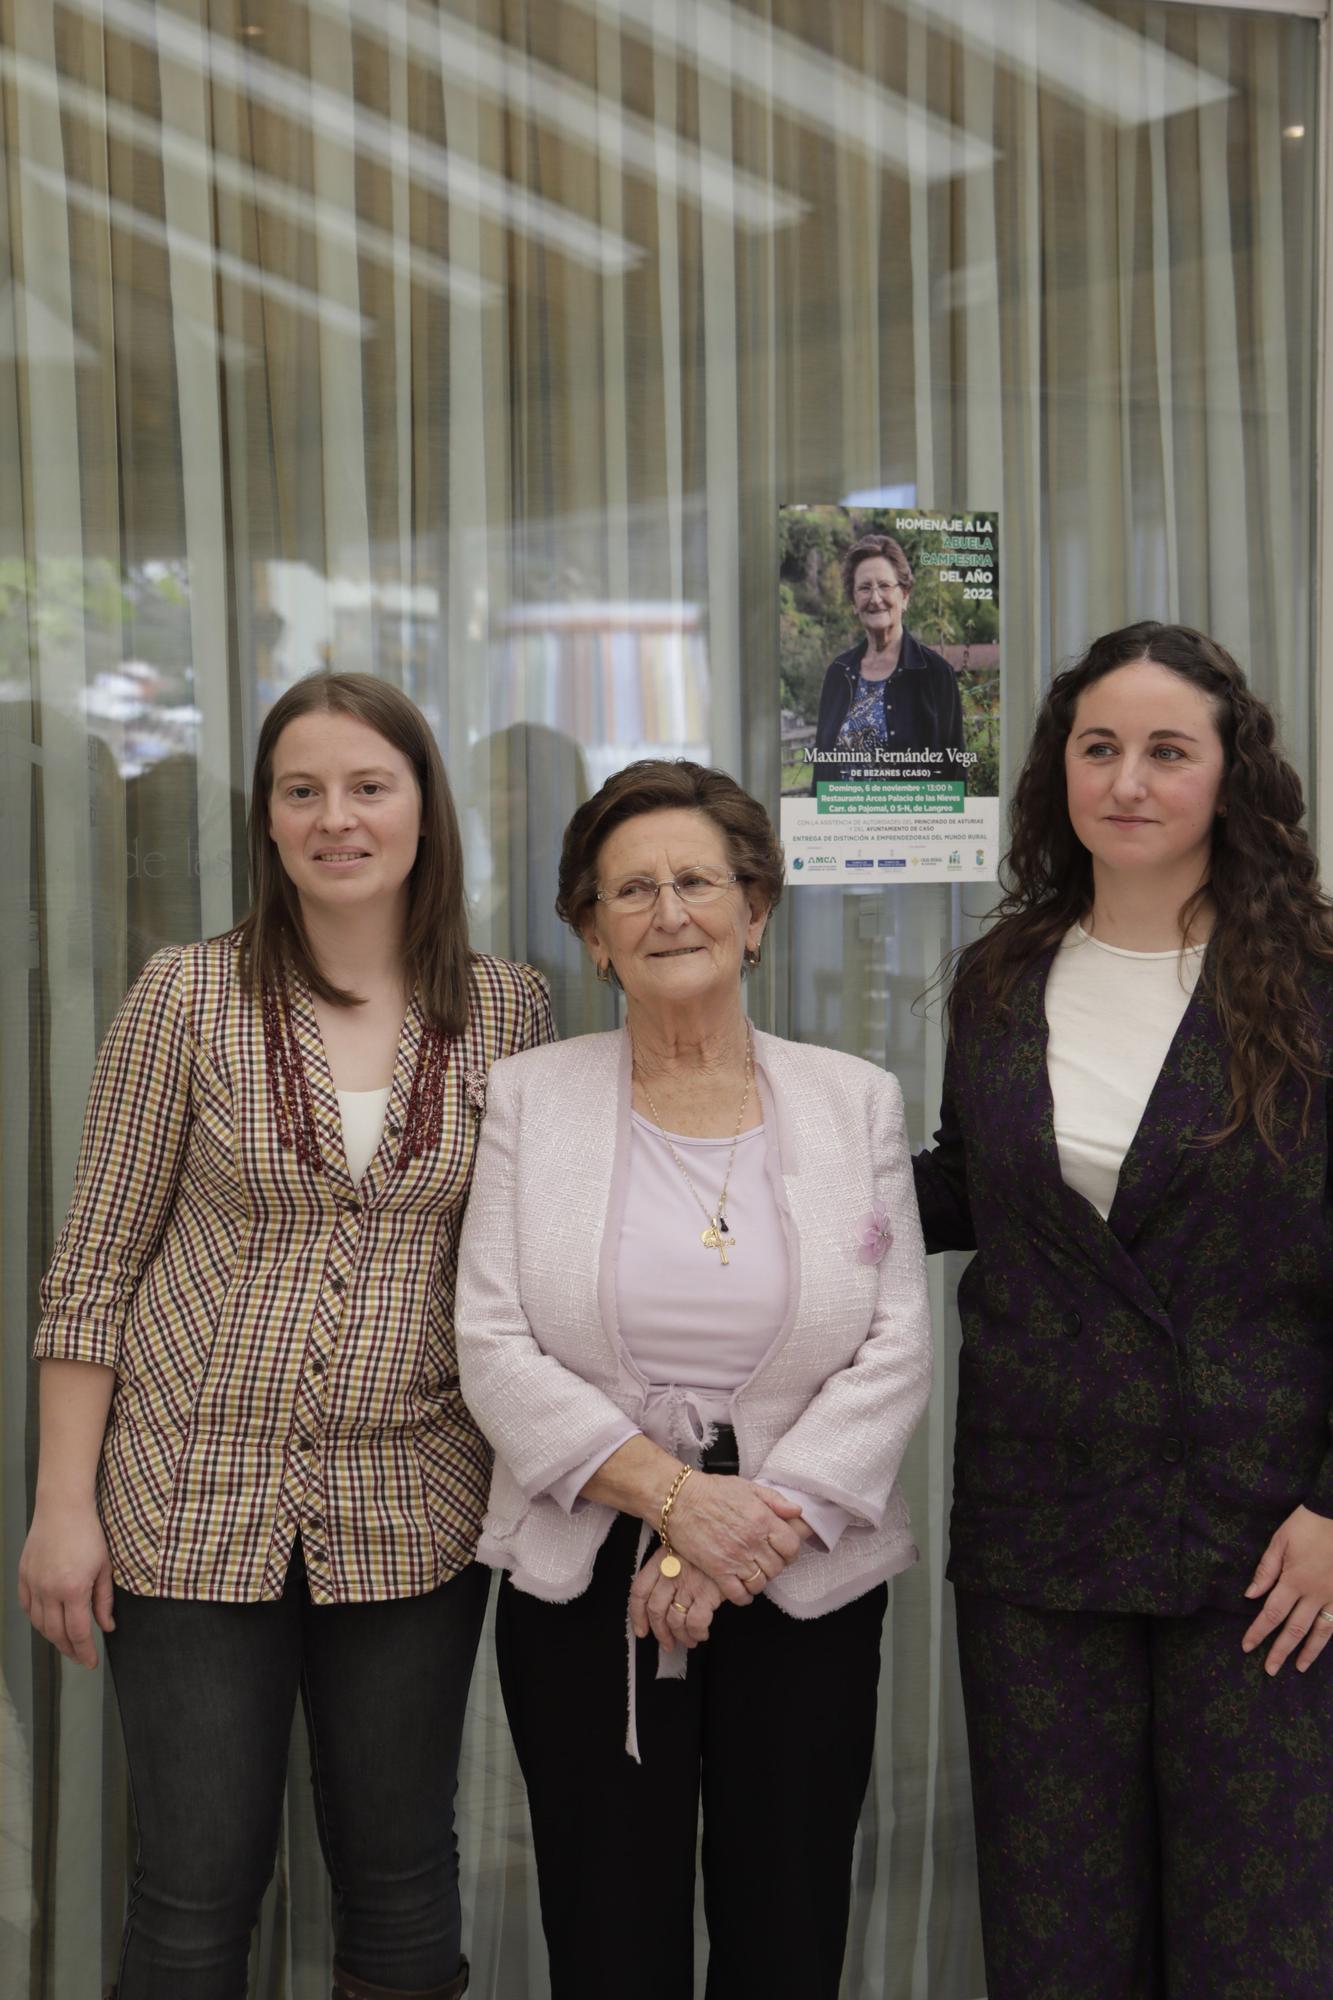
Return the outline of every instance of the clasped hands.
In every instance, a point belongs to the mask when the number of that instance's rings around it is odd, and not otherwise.
[[[708,1637],[713,1614],[724,1600],[745,1606],[796,1557],[813,1530],[801,1519],[799,1507],[770,1489],[733,1475],[696,1472],[683,1486],[671,1512],[670,1541],[682,1564],[678,1577],[662,1577],[660,1548],[646,1561],[631,1587],[629,1606],[631,1629],[639,1639],[652,1632],[665,1652],[680,1644],[690,1649]]]

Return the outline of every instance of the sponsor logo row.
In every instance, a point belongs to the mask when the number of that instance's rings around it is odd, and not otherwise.
[[[926,866],[960,868],[964,865],[962,849],[949,849],[903,857],[840,857],[836,855],[816,853],[792,856],[791,866],[794,872],[824,873],[871,870],[896,870]],[[974,849],[974,865],[982,869],[988,864],[985,848]]]

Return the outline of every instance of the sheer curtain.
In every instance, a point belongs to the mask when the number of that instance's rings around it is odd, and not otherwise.
[[[1305,764],[1311,707],[1316,32],[1313,22],[1160,4],[951,0],[553,1],[473,0],[0,0],[0,739],[6,886],[0,898],[4,1560],[12,1580],[32,1485],[34,1415],[26,1354],[37,1284],[67,1197],[92,1053],[125,984],[156,945],[223,929],[243,905],[242,795],[258,718],[279,687],[320,666],[365,667],[400,681],[432,714],[463,809],[478,944],[538,962],[552,979],[565,1035],[610,1023],[615,1011],[550,913],[560,828],[578,800],[631,755],[692,753],[727,765],[775,808],[778,767],[776,513],[779,503],[906,488],[919,506],[1000,510],[1005,769],[1014,772],[1043,679],[1098,630],[1148,614],[1210,628],[1247,662]],[[880,1742],[858,1850],[846,1995],[976,2000],[982,1990],[963,1732],[944,1574],[957,1273],[938,1268],[939,1389],[906,1471],[924,1562],[895,1585],[885,1635]],[[62,1666],[21,1621],[8,1585],[0,1631],[0,1987],[31,2000],[84,2000],[113,1970],[130,1836],[125,1781],[105,1677]],[[792,891],[750,1000],[760,1024],[887,1061],[901,1076],[920,1139],[939,1092],[939,1032],[914,1001],[988,898],[920,888]],[[523,1797],[486,1652],[477,1673],[459,1805],[475,1992],[510,2000],[547,1990]],[[256,1945],[254,1994],[326,1996],[328,1913],[298,1730],[281,1862]]]

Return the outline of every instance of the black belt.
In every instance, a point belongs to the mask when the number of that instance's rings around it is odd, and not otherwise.
[[[736,1435],[733,1426],[723,1424],[717,1426],[715,1439],[702,1454],[701,1469],[709,1473],[734,1475],[739,1473],[739,1456]]]

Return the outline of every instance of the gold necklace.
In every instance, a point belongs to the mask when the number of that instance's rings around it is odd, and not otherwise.
[[[727,1233],[729,1227],[725,1213],[728,1190],[753,1077],[753,1049],[751,1036],[747,1028],[744,1088],[722,1188],[715,1211],[709,1212],[654,1103],[646,1081],[641,1072],[637,1072],[650,1112],[707,1224],[699,1237],[704,1248],[718,1251],[723,1267],[729,1264],[727,1249],[735,1246],[735,1238]]]

